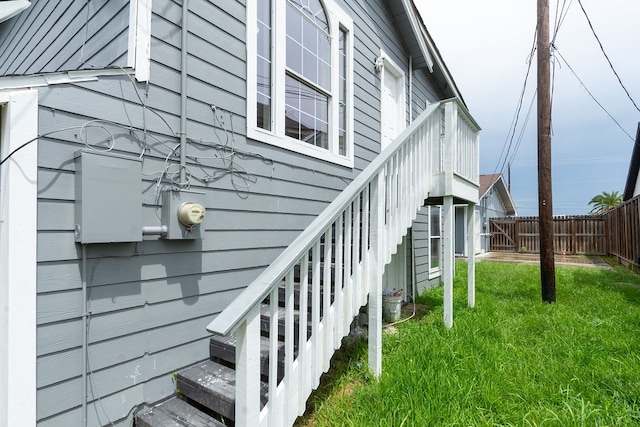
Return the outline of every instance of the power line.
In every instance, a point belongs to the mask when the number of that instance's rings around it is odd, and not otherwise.
[[[599,101],[595,97],[589,90],[584,83],[562,55],[559,51],[556,46],[552,46],[554,54],[557,54],[563,61],[569,69],[589,95],[597,104],[613,121],[629,138],[632,142],[634,139]]]
[[[573,0],[569,0],[569,4],[567,6],[567,0],[564,0],[563,3],[562,8],[559,7],[559,0],[557,0],[556,14],[556,18],[555,22],[553,35],[552,39],[551,44],[554,44],[560,28],[566,18]],[[560,11],[558,14],[558,9]]]
[[[494,176],[498,172],[498,168],[506,147],[506,153],[500,169],[500,173],[503,172],[510,152],[517,127],[518,122],[523,103],[523,100],[526,92],[527,84],[531,69],[533,56],[536,49],[537,33],[537,25],[534,34],[533,44],[527,60],[528,66],[524,81],[523,86],[514,117],[501,152],[493,172]]]
[[[528,124],[533,108],[537,95],[537,89],[533,95],[526,117],[525,121],[523,125],[515,147],[511,156],[509,159],[508,163],[511,164],[515,158],[525,134]]]
[[[609,157],[586,158],[570,158],[554,159],[554,166],[567,165],[577,165],[594,164],[615,163],[628,162],[629,160],[628,156],[607,156]],[[534,166],[538,163],[536,159],[530,159],[528,160],[524,160],[511,164],[514,166]]]
[[[526,117],[525,121],[522,127],[517,141],[511,156],[506,160],[508,164],[511,164],[515,158],[524,137],[536,98],[537,92],[537,88],[533,95]],[[556,38],[560,28],[565,20],[572,2],[572,0],[569,1],[567,6],[567,0],[563,1],[562,7],[560,7],[560,0],[557,0],[556,15],[553,37],[553,41]],[[553,101],[553,96],[555,84],[555,62],[554,64],[554,70],[552,84],[551,100]],[[500,172],[504,171],[504,162]],[[533,50],[531,54],[532,56],[534,51]],[[515,134],[515,127],[514,129],[514,136]],[[534,39],[534,45],[535,43],[535,37]]]
[[[620,85],[623,89],[628,97],[631,101],[636,109],[640,112],[640,109],[636,103],[631,96],[614,67],[605,50],[599,38],[596,33],[594,28],[588,15],[582,4],[581,0],[577,0],[586,18],[590,28],[598,44],[611,69],[615,75]]]

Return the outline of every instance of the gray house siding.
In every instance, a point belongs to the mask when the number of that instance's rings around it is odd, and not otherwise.
[[[127,56],[130,0],[104,0],[80,1],[50,0],[32,0],[30,7],[15,18],[0,24],[0,75],[22,75],[108,66],[126,66]]]
[[[113,140],[115,153],[142,159],[142,180],[138,183],[142,197],[142,225],[160,225],[159,192],[175,185],[159,173],[175,174],[177,168],[167,169],[167,163],[176,164],[180,114],[181,1],[153,0],[150,82],[139,85],[126,75],[99,77],[97,81],[47,86],[39,89],[39,135],[47,135],[39,139],[38,214],[37,418],[39,427],[81,425],[82,379],[83,280],[87,285],[89,397],[89,425],[128,425],[137,406],[156,402],[175,392],[171,373],[208,357],[207,324],[299,234],[380,151],[380,80],[373,65],[382,48],[409,73],[409,58],[386,2],[339,1],[354,20],[354,101],[355,167],[351,170],[246,138],[245,2],[190,0],[189,24],[187,157],[191,190],[206,193],[207,215],[203,240],[171,241],[148,237],[137,243],[88,244],[83,269],[83,247],[75,241],[75,152],[86,148],[82,139],[97,149],[105,149]],[[128,41],[128,1],[89,1],[91,20],[86,38],[86,2],[38,0],[21,15],[0,27],[0,74],[27,74],[84,68],[79,55],[91,65],[125,65]],[[413,72],[413,100],[407,99],[407,120],[423,111],[427,99],[435,102],[439,93],[425,69]],[[428,216],[420,212],[413,238],[418,286],[428,282]]]

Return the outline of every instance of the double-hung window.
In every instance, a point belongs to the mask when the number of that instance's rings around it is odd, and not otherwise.
[[[349,16],[331,0],[249,0],[247,6],[247,125],[248,137],[310,156],[347,166],[353,167],[353,23]]]

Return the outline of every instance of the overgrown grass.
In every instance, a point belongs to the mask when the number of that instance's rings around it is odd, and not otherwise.
[[[379,381],[373,380],[368,372],[366,343],[360,343],[338,357],[338,366],[323,384],[323,390],[313,396],[310,405],[312,412],[297,423],[303,426],[613,426],[640,425],[640,276],[620,269],[612,270],[557,267],[557,303],[549,305],[541,302],[538,266],[485,263],[477,263],[477,301],[475,309],[468,309],[466,301],[466,264],[458,262],[455,281],[454,328],[446,329],[442,321],[442,288],[432,289],[418,300],[433,307],[429,314],[417,321],[405,322],[397,327],[397,333],[385,333],[383,340],[383,373]]]

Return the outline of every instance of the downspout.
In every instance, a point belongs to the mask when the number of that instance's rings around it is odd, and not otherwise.
[[[413,112],[412,107],[413,109],[413,64],[412,57],[410,54],[409,59],[409,124],[412,124],[413,120]]]
[[[82,258],[81,262],[82,286],[82,365],[82,425],[86,427],[88,424],[87,413],[88,383],[87,385],[88,355],[88,335],[87,331],[88,327],[88,315],[87,292],[87,255],[86,244],[82,244]]]
[[[181,112],[180,123],[180,185],[183,186],[187,185],[186,178],[186,153],[187,139],[186,135],[187,119],[187,60],[188,48],[187,44],[188,30],[188,0],[183,0],[182,9],[181,47],[181,81],[180,108]]]

